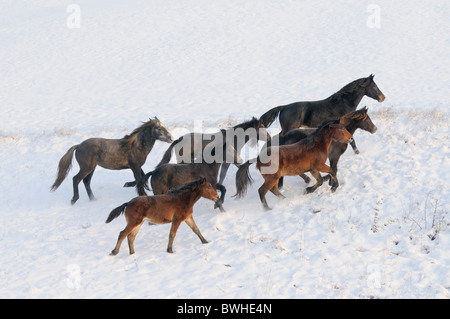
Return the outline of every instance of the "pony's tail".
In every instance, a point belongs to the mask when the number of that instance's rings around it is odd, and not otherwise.
[[[144,187],[148,190],[150,190],[148,183],[149,176],[150,177],[153,173],[155,171],[151,171],[147,173],[146,173],[139,181],[137,184],[137,189]]]
[[[171,144],[164,154],[163,157],[160,162],[156,167],[157,168],[162,165],[165,164],[169,163],[170,160],[172,155],[172,150],[174,146],[180,142],[183,138],[184,137],[180,137]]]
[[[109,223],[120,215],[124,213],[126,206],[127,208],[128,203],[128,202],[121,205],[122,206],[117,207],[111,211],[106,221],[106,223]]]
[[[249,167],[254,161],[249,160],[241,165],[240,166],[236,174],[236,189],[237,189],[236,193],[233,197],[241,198],[246,194],[248,185],[253,183],[253,179],[251,177],[249,173]]]
[[[260,120],[266,128],[270,126],[276,119],[280,113],[285,107],[286,106],[280,106],[273,108],[268,111],[261,116],[260,119]]]
[[[72,164],[73,154],[75,150],[78,145],[74,145],[68,150],[64,156],[60,159],[58,167],[58,172],[57,177],[54,183],[49,190],[54,191],[59,187],[66,177],[71,168]]]

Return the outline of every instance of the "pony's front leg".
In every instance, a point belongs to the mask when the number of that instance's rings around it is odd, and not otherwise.
[[[132,166],[131,168],[133,172],[135,179],[137,190],[138,195],[143,196],[141,195],[145,196],[148,194],[145,192],[145,188],[143,184],[139,182],[145,174],[141,168],[142,167],[134,167]],[[127,187],[132,183],[127,183],[123,186],[127,185]]]
[[[332,183],[331,192],[335,192],[339,184],[336,173],[334,170],[331,170],[329,174],[330,178],[330,183],[332,180]]]
[[[225,212],[225,210],[222,205],[223,204],[226,192],[226,187],[221,184],[217,183],[219,184],[216,184],[215,188],[221,192],[221,196],[220,197],[215,203],[214,208],[219,208],[221,212]]]
[[[185,220],[186,223],[193,231],[199,238],[203,244],[209,243],[208,242],[202,235],[194,220],[192,216],[191,216]]]
[[[223,182],[225,178],[230,165],[230,163],[226,163],[224,162],[221,167],[219,178],[219,184],[223,184]]]
[[[354,138],[353,138],[351,142],[350,143],[351,146],[355,154],[359,154],[360,152],[356,145]]]

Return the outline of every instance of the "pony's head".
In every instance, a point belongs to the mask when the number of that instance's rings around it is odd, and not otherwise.
[[[359,85],[365,89],[365,95],[380,102],[382,102],[385,100],[385,96],[378,87],[373,79],[374,75],[372,74],[366,78],[363,78],[361,83]]]
[[[205,198],[213,201],[216,202],[219,200],[219,197],[216,191],[212,185],[205,179],[207,178],[202,178],[200,181],[199,187],[200,191],[200,195]]]
[[[349,130],[355,130],[358,128],[367,131],[371,133],[375,133],[377,129],[376,125],[372,121],[368,114],[368,110],[367,105],[361,109],[347,114],[341,117],[339,123],[345,126]]]
[[[150,118],[148,122],[144,123],[144,125],[143,126],[147,124],[147,130],[148,136],[150,136],[153,138],[164,142],[171,143],[173,142],[173,137],[165,127],[155,115],[155,118],[153,119]]]

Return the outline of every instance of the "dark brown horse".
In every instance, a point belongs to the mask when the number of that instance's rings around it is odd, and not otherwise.
[[[268,152],[269,156],[265,158],[261,158],[261,152],[256,161],[256,167],[260,172],[264,179],[264,183],[258,190],[261,201],[265,209],[270,209],[266,201],[265,196],[269,190],[277,196],[284,198],[284,196],[279,192],[278,183],[281,176],[293,176],[302,174],[306,172],[310,172],[316,180],[316,184],[311,187],[306,188],[306,193],[314,192],[323,182],[320,172],[330,174],[332,179],[336,182],[336,177],[335,173],[329,166],[325,164],[330,146],[333,139],[339,140],[343,142],[351,142],[352,136],[338,120],[331,120],[325,122],[310,135],[306,138],[294,144],[268,147]],[[243,197],[246,192],[248,185],[252,180],[249,174],[249,167],[255,160],[251,160],[241,165],[236,174],[236,184],[237,192],[235,196],[239,197]]]
[[[78,184],[83,180],[88,195],[91,200],[95,199],[91,189],[90,184],[94,171],[97,165],[107,169],[114,170],[131,169],[136,180],[140,180],[144,173],[141,168],[145,162],[148,155],[154,145],[156,140],[171,143],[173,139],[171,135],[156,117],[144,123],[130,134],[120,139],[90,138],[77,145],[72,146],[62,158],[59,163],[57,177],[54,183],[51,187],[51,191],[56,190],[61,184],[66,177],[71,167],[74,152],[77,161],[80,167],[80,172],[73,177],[73,190],[74,194],[71,203],[74,204],[79,198]],[[143,187],[138,187],[138,195],[146,195],[145,191]]]
[[[372,134],[376,132],[377,128],[374,124],[369,116],[367,106],[361,109],[347,114],[340,118],[340,124],[344,125],[349,132],[353,135],[358,128],[368,132],[372,133]],[[312,133],[316,129],[309,128],[305,129],[292,129],[283,136],[275,136],[274,139],[279,138],[279,145],[286,145],[295,143],[305,138]],[[331,144],[328,156],[331,168],[337,175],[337,165],[342,154],[347,150],[348,144],[334,141]],[[339,185],[339,182],[334,182],[330,179],[331,190],[335,191]],[[310,178],[304,174],[299,175],[304,179],[306,183],[309,183]],[[278,186],[280,190],[283,185],[283,177],[281,177]],[[325,176],[325,180],[329,180],[330,175]],[[270,141],[266,144],[270,147]]]
[[[316,101],[304,101],[276,107],[271,109],[262,115],[260,119],[262,120],[265,127],[269,127],[275,120],[278,116],[280,122],[281,130],[280,134],[281,136],[291,130],[302,126],[317,127],[326,120],[338,118],[346,114],[356,110],[358,105],[365,95],[380,102],[384,101],[385,97],[376,84],[373,79],[374,75],[368,77],[358,79],[346,85],[337,92],[325,99]],[[352,146],[356,153],[356,144],[352,141]]]
[[[144,220],[148,220],[151,224],[161,224],[172,223],[170,231],[167,252],[172,253],[172,245],[179,225],[184,221],[194,232],[200,239],[203,244],[208,243],[206,239],[201,234],[193,218],[193,205],[202,197],[215,201],[218,199],[218,195],[211,185],[204,178],[187,184],[180,188],[173,190],[166,194],[150,196],[141,196],[133,198],[132,200],[112,210],[105,223],[109,223],[121,214],[125,213],[127,224],[124,230],[120,232],[116,246],[112,251],[110,255],[117,255],[122,242],[127,236],[130,255],[134,253],[134,240]]]

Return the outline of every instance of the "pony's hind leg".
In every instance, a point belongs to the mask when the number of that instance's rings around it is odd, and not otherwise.
[[[319,171],[315,170],[311,171],[312,176],[316,179],[316,184],[310,187],[307,187],[305,190],[305,194],[311,193],[313,192],[319,187],[323,184],[323,179]]]
[[[117,242],[115,248],[111,251],[110,255],[113,256],[117,255],[120,249],[120,247],[123,241],[127,236],[128,238],[128,242],[130,250],[130,254],[134,254],[134,246],[133,248],[134,239],[139,229],[142,222],[137,225],[133,225],[127,224],[127,225],[124,230],[122,230],[119,234]],[[134,233],[134,235],[131,234]],[[131,235],[131,237],[128,236]]]
[[[88,196],[90,200],[95,200],[95,196],[94,196],[90,186],[90,184],[94,171],[94,170],[86,176],[83,180],[83,182],[85,186]]]
[[[185,220],[186,223],[193,231],[199,238],[203,244],[205,244],[209,242],[203,237],[192,216]]]
[[[265,198],[265,196],[269,190],[271,190],[278,184],[279,178],[277,175],[263,175],[263,176],[265,180],[264,184],[258,189],[259,196],[265,210],[271,210],[271,208],[269,207]]]
[[[92,175],[88,178],[88,174],[89,176],[93,171],[93,169],[91,169],[81,168],[78,174],[76,174],[73,178],[73,197],[71,201],[72,206],[79,198],[79,193],[78,184],[83,180],[87,177],[89,182],[90,182],[90,177],[91,179]],[[89,190],[87,186],[86,189],[89,195],[90,186],[89,185]],[[92,192],[91,190],[91,194],[92,196]],[[94,168],[95,170],[95,165]],[[86,186],[86,181],[85,184]]]
[[[133,229],[128,235],[127,237],[129,249],[129,253],[130,255],[135,253],[134,246],[134,241],[136,236],[139,231],[142,224],[142,223],[133,228]]]

